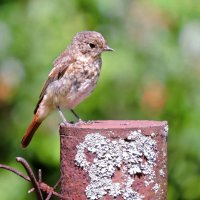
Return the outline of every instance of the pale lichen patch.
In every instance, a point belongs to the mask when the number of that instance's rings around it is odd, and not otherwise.
[[[169,126],[167,125],[165,125],[163,133],[163,136],[167,138],[168,136]]]
[[[156,192],[154,193],[157,193],[160,187],[160,185],[156,183],[153,187],[152,189]]]
[[[160,176],[164,177],[165,175],[164,171],[165,170],[161,169],[159,171]]]
[[[134,190],[132,186],[134,181],[134,176],[139,174],[144,177],[144,185],[146,186],[151,185],[153,190],[156,192],[159,190],[159,185],[155,181],[155,174],[154,167],[156,164],[156,160],[158,156],[156,141],[152,139],[151,135],[147,136],[143,135],[141,130],[136,131],[131,131],[129,135],[126,139],[112,140],[107,138],[99,133],[93,133],[86,135],[84,141],[77,146],[77,152],[75,158],[75,164],[83,169],[88,172],[90,178],[90,182],[85,191],[87,198],[91,200],[100,199],[107,194],[113,197],[121,196],[125,200],[141,200],[145,197],[138,192]],[[85,149],[96,156],[95,157],[92,162],[88,161]],[[121,170],[120,171],[122,177],[119,180],[119,182],[113,181],[113,177],[117,174],[117,170]]]

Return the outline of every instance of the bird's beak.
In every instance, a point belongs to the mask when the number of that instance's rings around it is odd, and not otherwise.
[[[111,48],[107,45],[104,49],[104,51],[113,51],[115,50]]]

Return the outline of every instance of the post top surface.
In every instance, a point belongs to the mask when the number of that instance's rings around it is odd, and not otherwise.
[[[111,129],[136,128],[154,127],[158,127],[167,125],[167,121],[162,121],[144,120],[99,120],[95,121],[91,121],[83,123],[77,123],[71,126],[70,128],[75,128],[88,129]],[[61,126],[64,127],[66,126],[62,124]]]

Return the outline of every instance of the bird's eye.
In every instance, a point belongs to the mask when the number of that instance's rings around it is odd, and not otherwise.
[[[93,48],[91,49],[95,48],[95,44],[91,43],[89,43],[90,48]]]

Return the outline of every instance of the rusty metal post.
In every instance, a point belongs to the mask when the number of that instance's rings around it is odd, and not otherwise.
[[[122,200],[167,200],[167,145],[166,140],[168,129],[167,122],[153,121],[93,121],[91,123],[68,127],[61,125],[60,129],[61,149],[61,194],[70,200],[87,200],[104,199],[109,200],[113,199]]]

